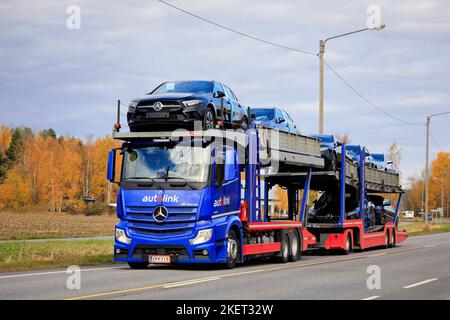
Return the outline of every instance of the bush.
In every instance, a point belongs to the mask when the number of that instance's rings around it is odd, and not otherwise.
[[[83,209],[83,214],[87,216],[100,215],[104,212],[108,210],[108,206],[105,204],[100,202],[98,203],[94,203],[86,204],[84,211]]]

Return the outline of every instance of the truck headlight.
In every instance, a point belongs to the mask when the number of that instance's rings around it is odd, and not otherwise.
[[[124,230],[119,228],[116,228],[115,231],[115,236],[117,241],[127,244],[130,244],[131,242],[131,238],[128,238],[126,235]]]
[[[212,229],[203,229],[205,230],[200,230],[195,238],[191,239],[190,240],[191,245],[201,244],[210,240],[212,236]]]
[[[187,100],[189,101],[185,101],[181,102],[185,105],[183,106],[190,107],[197,105],[201,103],[201,100]]]

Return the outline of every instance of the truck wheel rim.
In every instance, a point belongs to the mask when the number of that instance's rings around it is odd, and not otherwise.
[[[228,260],[231,261],[237,258],[237,241],[230,237],[228,239],[227,246],[227,250]]]

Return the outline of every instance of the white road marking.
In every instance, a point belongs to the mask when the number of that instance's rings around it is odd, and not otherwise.
[[[177,287],[189,285],[195,284],[212,281],[218,280],[222,279],[220,277],[217,277],[213,278],[203,279],[192,281],[186,281],[173,284],[164,286],[165,289]]]
[[[376,295],[374,296],[372,296],[361,299],[362,300],[373,300],[378,298],[381,296]]]
[[[383,253],[385,252],[381,253],[369,255],[366,257],[372,258],[373,257],[377,257],[386,255],[388,253]]]
[[[415,287],[422,285],[438,280],[438,278],[433,278],[431,279],[430,279],[419,282],[409,285],[402,287],[405,289],[407,289]]]
[[[434,244],[432,245],[428,245],[422,247],[424,248],[429,248],[437,246]]]
[[[45,275],[54,274],[67,273],[66,270],[61,270],[57,271],[43,272],[33,273],[19,274],[3,276],[0,276],[0,279],[12,278],[16,278],[34,276]],[[81,272],[92,271],[96,271],[112,269],[123,268],[123,266],[117,266],[113,267],[105,267],[97,268],[81,269]]]

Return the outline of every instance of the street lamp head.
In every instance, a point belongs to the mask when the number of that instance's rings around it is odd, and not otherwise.
[[[381,24],[373,29],[377,30],[382,30],[387,26],[384,24]]]

